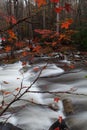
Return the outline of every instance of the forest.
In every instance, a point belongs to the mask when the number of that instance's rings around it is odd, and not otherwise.
[[[87,0],[0,0],[0,130],[50,130],[77,130],[75,129],[83,130],[87,130],[87,66]]]

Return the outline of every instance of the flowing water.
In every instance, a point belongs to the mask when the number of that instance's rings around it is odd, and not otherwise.
[[[74,112],[75,113],[67,116],[66,115],[66,119],[71,129],[72,130],[77,130],[75,129],[83,130],[87,130],[87,79],[85,77],[87,74],[87,70],[83,69],[80,72],[77,68],[76,70],[72,70],[76,73],[72,73],[72,72],[68,74],[63,75],[59,77],[58,75],[58,77],[46,78],[41,80],[41,83],[43,83],[42,87],[45,91],[45,86],[47,86],[47,90],[52,91],[64,91],[62,92],[70,91],[71,93],[72,94],[68,93],[62,93],[64,94],[60,93],[59,95],[63,101],[63,99],[70,99],[72,101]]]
[[[7,113],[4,113],[6,114],[2,116],[0,120],[2,121],[8,115],[9,117],[7,121],[12,123],[24,129],[25,130],[30,130],[28,129],[35,130],[47,130],[54,121],[61,115],[66,121],[71,130],[78,130],[76,129],[83,130],[87,130],[87,84],[87,80],[85,77],[87,74],[87,70],[84,68],[78,67],[72,71],[68,73],[64,73],[64,70],[60,68],[54,64],[49,64],[47,68],[43,71],[38,81],[28,90],[35,91],[48,92],[46,93],[29,93],[25,94],[22,98],[24,100],[19,101],[13,104],[12,104],[11,108],[14,108],[16,112],[12,113],[10,117],[9,115],[11,114]],[[22,78],[23,80],[22,86],[27,86],[22,89],[21,93],[23,93],[26,89],[31,83],[38,75],[38,71],[42,65],[44,66],[44,64],[39,64],[33,66],[28,65],[24,69],[21,65],[21,62],[19,62],[14,64],[2,66],[0,68],[0,90],[1,88],[0,97],[0,102],[2,103],[3,98],[5,102],[5,103],[9,103],[14,97],[15,94],[17,94],[16,90],[20,85],[21,87]],[[68,99],[72,102],[74,110],[74,113],[67,116],[65,112],[64,114],[64,110],[62,102],[63,99]],[[55,111],[54,110],[49,108],[49,104],[55,104],[54,100],[56,96],[62,100],[59,100],[57,104],[58,105],[58,109],[59,110]],[[9,93],[3,96],[2,91],[8,91],[12,92],[13,95],[9,95],[11,94]],[[23,101],[26,100],[32,101],[30,103]],[[61,92],[57,94],[55,93],[49,93],[51,92]],[[33,101],[36,103],[31,103]]]

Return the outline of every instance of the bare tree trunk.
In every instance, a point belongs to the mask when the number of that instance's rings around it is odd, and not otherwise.
[[[59,13],[57,13],[57,17],[56,19],[57,23],[56,26],[56,30],[59,34],[59,21],[60,21],[59,17]],[[56,6],[58,9],[59,5],[59,1]]]
[[[31,21],[32,21],[31,18],[32,17],[30,17],[28,21],[29,21],[28,26],[28,36],[29,40],[33,38],[33,31]],[[32,15],[30,14],[32,13],[31,10],[31,4],[29,0],[27,0],[29,1],[25,0],[26,6],[27,15],[28,17]]]
[[[45,14],[45,6],[43,6],[43,29],[47,28],[46,27],[46,22],[45,19],[46,21],[45,17],[46,19]]]

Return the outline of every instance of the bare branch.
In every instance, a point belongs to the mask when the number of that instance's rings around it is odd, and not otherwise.
[[[17,21],[16,23],[11,25],[12,26],[9,26],[5,29],[4,30],[0,30],[0,32],[4,32],[8,30],[13,28],[19,24],[25,21],[30,18],[32,17],[30,16],[28,17],[26,17]]]
[[[73,92],[69,90],[65,91],[29,91],[27,92],[34,93],[38,93],[47,94],[45,93],[52,94],[65,94],[76,95],[83,96],[87,96],[87,94],[77,93]]]
[[[20,91],[16,94],[18,95],[15,95],[14,99],[5,107],[7,108],[4,108],[0,114],[0,116],[7,111],[10,106],[15,102],[19,100],[22,96],[28,92],[29,92],[29,90],[33,85],[33,84],[37,83],[36,82],[39,78],[43,70],[44,69],[46,69],[44,68],[48,65],[47,64],[43,67],[42,68],[37,77],[26,90],[21,94],[20,92],[22,88],[22,85],[23,81],[22,79],[21,87]],[[19,96],[19,94],[20,94],[20,95]]]

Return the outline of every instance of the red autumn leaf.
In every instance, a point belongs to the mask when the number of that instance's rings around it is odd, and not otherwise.
[[[34,44],[35,43],[39,42],[39,40],[36,36],[33,40]]]
[[[5,41],[7,39],[4,37],[2,37],[2,41]]]
[[[58,127],[53,130],[60,130],[60,128]]]
[[[52,46],[55,46],[57,43],[58,42],[52,42]]]
[[[71,10],[71,4],[67,3],[65,3],[65,7],[64,7],[67,12],[70,12]]]
[[[46,5],[46,0],[35,0],[36,4],[37,2],[38,7],[41,7],[42,5]]]
[[[21,89],[19,88],[14,89],[17,91],[18,91]]]
[[[22,66],[26,66],[27,63],[24,61],[23,63],[22,61]]]
[[[5,84],[9,84],[9,82],[5,81],[2,82]]]
[[[54,100],[56,102],[58,102],[60,99],[57,97],[55,97]]]
[[[11,16],[11,21],[13,24],[17,24],[15,23],[17,22],[14,16]]]
[[[67,22],[63,22],[65,23],[62,23],[61,28],[69,29],[67,28],[69,28],[69,24]]]
[[[57,3],[61,0],[50,0],[52,2]]]
[[[17,38],[14,32],[13,33],[13,29],[12,31],[11,29],[7,31],[11,39],[13,38],[16,39]]]
[[[74,69],[76,67],[74,65],[70,65],[69,68]]]
[[[12,24],[16,24],[17,21],[16,20],[14,16],[6,16],[4,17],[6,21],[6,22],[10,23],[11,21]]]
[[[59,37],[59,41],[65,39],[66,35],[64,34],[60,34]]]
[[[37,33],[42,34],[40,35],[46,34],[50,34],[51,32],[51,30],[45,29],[35,29],[34,31]]]
[[[27,52],[25,50],[22,54],[23,56],[27,56]]]
[[[6,95],[10,94],[12,93],[8,91],[4,91],[3,94]]]
[[[33,51],[38,53],[39,51],[40,53],[41,46],[37,45],[33,50]]]
[[[69,19],[67,20],[61,24],[61,28],[63,28],[68,29],[69,27],[73,22],[73,20],[71,19]]]
[[[63,9],[63,7],[56,7],[55,9],[56,13],[60,13]]]
[[[23,47],[24,45],[24,43],[22,42],[17,42],[14,44],[18,47]]]
[[[6,46],[5,49],[6,52],[8,52],[12,49],[11,48],[10,46]]]
[[[33,68],[34,73],[35,72],[38,72],[40,70],[38,69],[40,68],[37,67]]]

